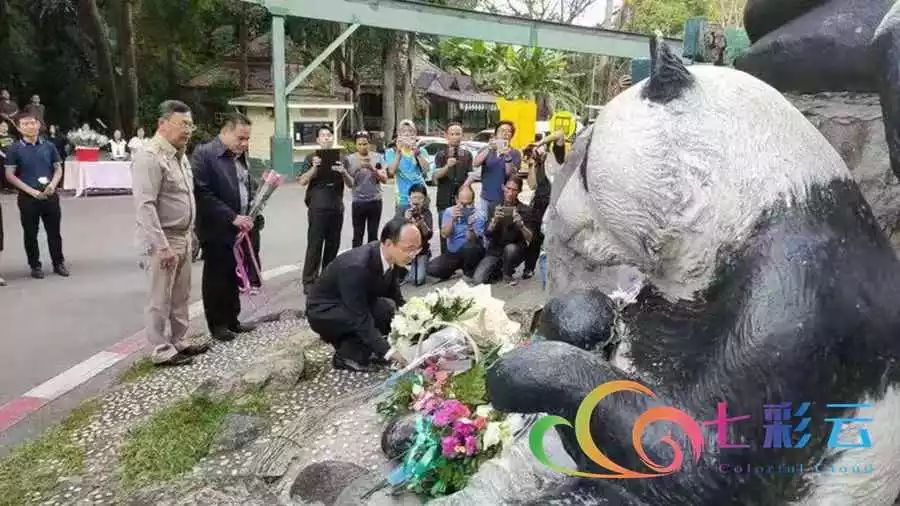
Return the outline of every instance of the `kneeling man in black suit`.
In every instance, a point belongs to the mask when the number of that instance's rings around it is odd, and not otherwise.
[[[422,238],[415,223],[396,218],[386,224],[381,233],[380,243],[371,243],[355,248],[340,255],[327,267],[308,295],[306,308],[307,318],[311,328],[326,342],[335,347],[336,351],[332,361],[335,368],[357,371],[372,371],[374,365],[387,365],[386,355],[391,347],[385,337],[390,331],[390,325],[395,311],[405,303],[398,283],[407,275],[407,268],[422,249]]]

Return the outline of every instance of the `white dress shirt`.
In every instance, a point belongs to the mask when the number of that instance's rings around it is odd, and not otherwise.
[[[391,268],[392,267],[385,257],[384,252],[381,246],[379,248],[382,264],[383,270],[383,274],[386,274]]]
[[[119,160],[123,160],[127,157],[126,152],[127,143],[123,140],[115,141],[117,140],[111,140],[110,143],[111,151],[111,155],[113,159]]]

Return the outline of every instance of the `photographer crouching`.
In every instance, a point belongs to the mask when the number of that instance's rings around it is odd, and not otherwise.
[[[414,282],[415,286],[420,286],[425,283],[428,263],[431,256],[430,245],[430,240],[433,234],[433,216],[428,206],[427,189],[423,184],[415,184],[409,188],[408,197],[409,208],[398,212],[397,218],[401,218],[416,225],[420,232],[422,241],[422,248],[409,267],[409,272],[404,282]]]
[[[513,275],[518,266],[524,262],[529,245],[534,238],[534,232],[541,224],[534,224],[534,213],[531,207],[517,201],[522,188],[522,180],[517,176],[512,176],[507,181],[503,189],[504,197],[502,202],[496,209],[484,232],[488,253],[475,270],[474,279],[475,284],[492,283],[502,279],[511,285],[516,285]]]

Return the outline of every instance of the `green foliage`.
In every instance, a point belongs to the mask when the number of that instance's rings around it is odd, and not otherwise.
[[[690,17],[705,16],[711,19],[715,19],[715,8],[712,0],[628,0],[633,9],[633,14],[626,28],[630,31],[652,35],[656,30],[660,30],[665,36],[678,37],[683,35],[685,21]]]
[[[469,480],[477,471],[481,464],[494,457],[499,452],[499,446],[495,446],[474,456],[458,459],[448,459],[442,456],[438,460],[436,471],[433,479],[425,481],[415,492],[435,497],[439,497],[457,492],[465,488]]]
[[[131,431],[126,437],[120,456],[122,467],[122,484],[126,491],[145,485],[167,480],[191,470],[209,451],[210,446],[231,406],[230,401],[214,401],[204,397],[190,397],[160,411],[144,424]]]
[[[389,419],[411,412],[409,407],[413,400],[413,396],[412,389],[416,382],[414,375],[410,374],[400,379],[387,397],[378,403],[376,409],[377,413],[385,419]]]
[[[431,495],[436,497],[453,493],[460,490],[464,489],[468,482],[469,478],[477,469],[477,462],[476,458],[452,459],[441,458],[436,473],[436,481],[432,487],[428,491]]]
[[[149,358],[144,358],[135,362],[119,376],[119,383],[123,384],[132,383],[140,379],[153,373],[155,369],[155,366]]]
[[[258,416],[267,416],[271,410],[271,401],[265,393],[261,392],[257,392],[239,397],[232,402],[231,407],[231,412],[239,414]]]
[[[17,506],[34,502],[34,497],[39,494],[45,499],[47,494],[54,490],[60,476],[82,473],[84,467],[85,451],[83,447],[74,441],[75,434],[86,426],[99,407],[98,402],[90,401],[77,408],[58,426],[50,430],[37,439],[15,450],[0,463],[0,506]]]
[[[519,47],[462,39],[447,39],[432,47],[426,48],[438,65],[448,70],[453,69],[472,77],[481,89],[497,92],[509,99],[534,99],[547,98],[554,109],[576,110],[583,103],[573,82],[580,74],[569,72],[569,58],[565,53],[537,48]]]
[[[455,399],[467,405],[476,407],[486,403],[487,390],[486,385],[486,371],[482,364],[477,364],[465,372],[455,376],[451,379],[449,389]]]
[[[474,306],[475,300],[470,298],[454,297],[448,298],[441,295],[431,311],[437,319],[444,322],[455,322]]]

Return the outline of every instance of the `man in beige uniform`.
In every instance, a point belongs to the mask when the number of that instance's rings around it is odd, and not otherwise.
[[[193,174],[184,151],[191,134],[195,130],[190,109],[182,102],[171,100],[160,105],[157,133],[134,158],[132,167],[133,175],[133,193],[136,209],[138,239],[143,252],[149,255],[150,292],[146,315],[146,332],[148,340],[154,347],[151,359],[158,365],[184,365],[192,362],[192,356],[208,351],[208,340],[192,344],[187,337],[189,326],[189,301],[191,285],[191,242],[196,212],[193,191]],[[166,336],[166,323],[171,326],[171,335]]]

